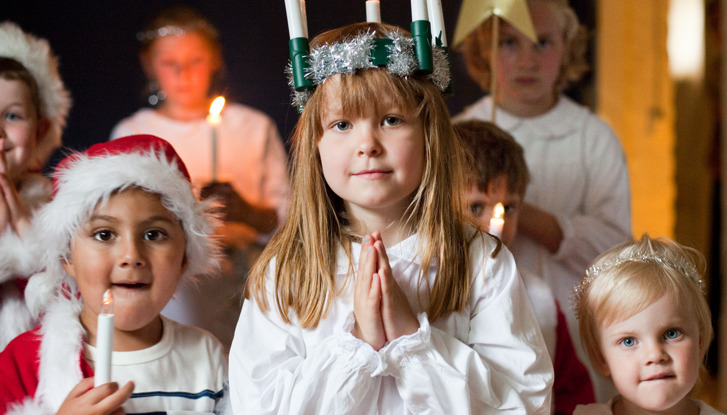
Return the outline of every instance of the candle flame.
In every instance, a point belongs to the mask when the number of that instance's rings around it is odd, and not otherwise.
[[[114,301],[112,293],[110,289],[107,289],[103,294],[101,315],[102,314],[112,314],[113,312],[113,303]]]
[[[218,96],[212,103],[210,107],[209,114],[207,118],[208,121],[214,124],[218,124],[221,118],[220,114],[225,104],[225,98],[222,96]]]
[[[502,219],[504,215],[504,208],[503,204],[498,202],[495,206],[493,210],[493,218],[500,219]]]

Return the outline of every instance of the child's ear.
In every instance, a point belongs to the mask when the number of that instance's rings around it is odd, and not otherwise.
[[[597,360],[594,364],[595,368],[605,377],[609,377],[610,375],[610,371],[608,366],[603,356],[599,351]]]
[[[64,269],[68,275],[69,275],[75,279],[75,267],[71,258],[69,257],[67,258],[61,259],[61,264]]]
[[[43,138],[50,128],[50,120],[47,118],[39,118],[37,124],[36,131],[35,144],[37,145]]]
[[[188,258],[188,257],[185,251],[185,255],[184,255],[181,267],[181,273],[184,274],[187,270],[189,265]]]

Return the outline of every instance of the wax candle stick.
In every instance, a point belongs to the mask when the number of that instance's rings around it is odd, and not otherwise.
[[[411,0],[412,17],[412,21],[428,20],[428,17],[426,0]]]
[[[102,385],[111,381],[112,353],[113,348],[114,326],[113,301],[113,296],[109,288],[104,292],[101,312],[97,318],[96,345],[97,352],[94,373],[94,386]]]
[[[303,37],[307,38],[309,37],[308,33],[307,18],[306,7],[305,0],[300,0],[299,7],[300,5],[301,23],[301,24],[303,32]]]
[[[379,0],[366,0],[366,22],[381,23],[380,4]]]
[[[218,178],[218,155],[217,132],[217,126],[221,120],[221,115],[220,115],[225,103],[225,97],[219,96],[212,102],[207,120],[211,126],[211,172],[212,182],[216,182]]]
[[[490,220],[489,224],[489,228],[488,232],[493,235],[501,238],[504,225],[504,208],[502,203],[497,203],[493,210],[493,214]]]
[[[441,45],[436,46],[447,46],[447,40],[446,38],[444,21],[442,9],[441,0],[427,0],[427,7],[433,40],[439,37],[441,41]]]
[[[302,20],[300,0],[285,0],[287,19],[290,39],[306,37],[304,34],[304,30]]]

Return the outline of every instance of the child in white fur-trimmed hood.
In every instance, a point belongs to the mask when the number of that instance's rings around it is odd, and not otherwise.
[[[61,144],[61,137],[71,103],[69,96],[57,72],[57,61],[46,40],[37,38],[25,33],[14,23],[4,21],[0,26],[0,351],[13,338],[37,325],[37,321],[31,317],[24,300],[23,293],[28,277],[36,270],[37,263],[28,248],[24,237],[34,211],[49,200],[51,193],[50,183],[40,172],[53,150]]]
[[[199,201],[194,194],[186,167],[169,143],[155,136],[137,135],[94,145],[85,152],[70,155],[58,164],[53,177],[53,199],[36,213],[32,226],[33,248],[45,270],[31,277],[25,294],[31,311],[41,316],[41,326],[14,339],[0,355],[0,414],[172,413],[225,414],[227,363],[221,344],[207,332],[166,319],[159,314],[174,293],[180,280],[213,271],[218,266],[219,246],[212,236],[218,221],[209,213],[210,203]],[[99,358],[97,324],[106,290],[113,295],[113,344],[111,382],[94,387],[94,371]]]

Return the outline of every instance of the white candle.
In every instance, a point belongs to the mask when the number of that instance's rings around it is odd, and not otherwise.
[[[380,4],[379,0],[366,0],[366,22],[381,23]]]
[[[428,20],[427,6],[426,3],[427,0],[411,0],[412,17],[412,21]]]
[[[290,38],[291,39],[302,37],[305,37],[304,32],[301,13],[300,0],[285,0],[286,11]]]
[[[308,38],[308,34],[307,17],[306,9],[305,0],[300,0],[301,26],[302,24],[303,33],[303,37]]]
[[[427,5],[429,15],[429,19],[431,27],[432,39],[434,43],[434,39],[441,35],[442,46],[447,46],[447,42],[446,38],[444,21],[442,9],[441,0],[427,0],[428,4]]]
[[[504,225],[504,208],[502,203],[497,203],[494,208],[492,216],[489,223],[489,228],[488,232],[493,235],[501,238]]]
[[[216,182],[218,177],[218,159],[217,136],[217,126],[221,120],[221,115],[220,115],[225,103],[225,97],[219,96],[212,102],[207,120],[211,126],[211,170],[212,182]]]
[[[94,386],[98,386],[111,382],[111,377],[112,355],[114,331],[113,297],[110,288],[104,292],[101,313],[97,318],[96,345],[96,359],[94,371]]]

